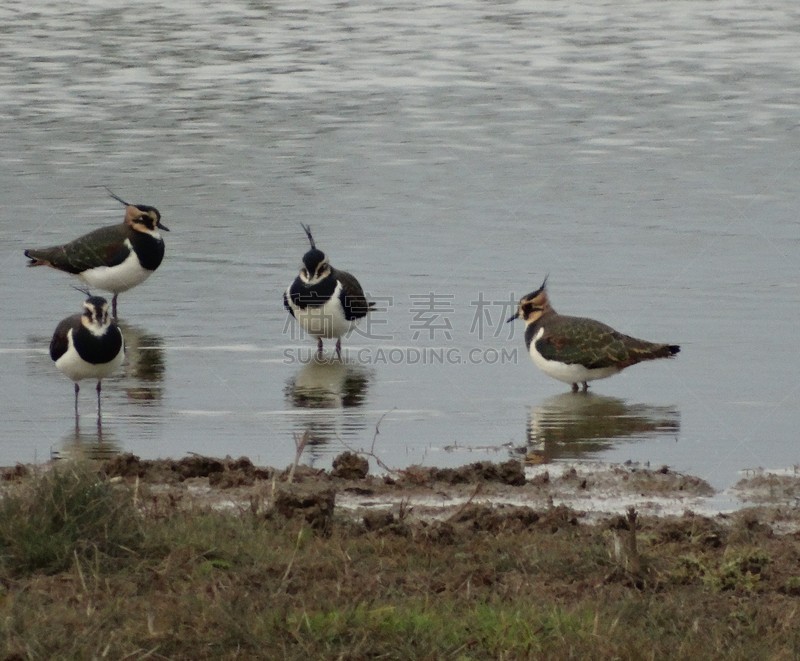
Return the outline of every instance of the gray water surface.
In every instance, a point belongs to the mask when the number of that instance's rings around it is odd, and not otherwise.
[[[799,463],[798,331],[800,291],[797,207],[800,190],[800,8],[786,0],[762,9],[744,1],[538,2],[292,2],[138,3],[125,7],[103,0],[80,4],[11,2],[0,7],[0,200],[2,334],[0,338],[0,464],[43,460],[68,453],[129,451],[148,458],[198,453],[249,457],[260,463],[282,466],[293,460],[295,436],[310,435],[305,461],[324,468],[344,447],[373,449],[389,466],[451,465],[528,453],[547,461],[579,458],[647,462],[697,474],[723,489],[750,467],[784,468]],[[104,383],[102,431],[96,428],[93,385],[83,386],[79,428],[72,414],[72,385],[51,365],[46,346],[58,320],[79,310],[78,281],[48,269],[26,269],[22,248],[61,242],[122,218],[122,209],[101,186],[133,202],[158,206],[168,227],[166,261],[146,283],[120,296],[120,314],[130,353],[125,369]],[[522,323],[504,325],[511,301],[539,286],[547,273],[553,305],[562,313],[594,317],[632,335],[682,345],[678,358],[634,367],[578,396],[534,368],[525,351]],[[334,266],[352,271],[380,306],[365,329],[345,340],[345,361],[308,362],[314,345],[288,320],[280,299],[308,245],[299,223],[308,223]]]

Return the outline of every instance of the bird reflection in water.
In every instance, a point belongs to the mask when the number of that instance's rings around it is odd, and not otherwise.
[[[361,365],[353,364],[336,359],[316,359],[303,366],[298,373],[287,382],[286,395],[294,407],[317,409],[323,408],[332,409],[359,407],[363,405],[370,376],[369,371]]]
[[[544,463],[559,459],[572,459],[581,458],[610,448],[620,441],[633,441],[660,436],[675,437],[680,430],[680,414],[677,408],[670,406],[657,406],[639,403],[631,403],[622,399],[588,393],[563,393],[549,398],[530,408],[527,427],[527,446],[521,450],[530,463]]]
[[[73,459],[78,458],[82,459],[103,460],[109,459],[121,451],[121,446],[113,434],[104,429],[99,417],[95,425],[88,425],[81,429],[78,418],[76,418],[74,428],[62,438],[58,449],[52,449],[51,459]]]
[[[162,336],[147,331],[137,326],[120,321],[119,325],[125,338],[126,350],[126,359],[123,366],[124,370],[125,391],[129,400],[145,402],[156,402],[161,400],[162,394],[162,384],[165,372],[164,343]]]
[[[296,434],[308,434],[307,442],[312,461],[315,455],[313,448],[327,443],[333,439],[352,437],[365,427],[364,417],[356,411],[364,405],[372,373],[362,365],[325,357],[308,362],[288,380],[284,391],[288,404],[304,413],[297,417]]]

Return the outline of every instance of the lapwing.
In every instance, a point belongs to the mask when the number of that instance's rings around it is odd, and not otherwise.
[[[31,260],[29,266],[46,265],[78,276],[91,288],[97,288],[112,293],[112,316],[117,318],[117,298],[119,294],[143,282],[158,268],[164,256],[165,249],[160,230],[170,231],[161,222],[161,213],[153,206],[129,204],[109,191],[112,197],[126,206],[123,223],[97,229],[66,244],[45,248],[24,250],[24,254]]]
[[[581,383],[584,392],[588,389],[588,382],[609,377],[636,363],[659,358],[669,358],[680,352],[680,346],[676,345],[649,342],[625,335],[600,322],[586,318],[559,315],[551,306],[546,289],[547,277],[540,288],[525,296],[519,302],[516,313],[509,318],[508,323],[519,317],[526,323],[525,341],[534,364],[548,375],[563,382],[571,384],[573,392],[577,392]]]
[[[97,379],[97,390],[98,420],[100,415],[101,381],[121,365],[124,357],[124,338],[118,326],[109,316],[108,303],[105,298],[89,295],[87,291],[88,298],[83,303],[83,312],[63,319],[56,328],[50,344],[50,356],[59,370],[74,382],[75,402],[75,415],[78,416],[78,403],[79,381],[86,379]]]
[[[283,294],[284,307],[298,322],[306,332],[318,339],[317,352],[320,357],[323,350],[323,339],[337,338],[336,345],[336,355],[341,359],[341,338],[353,329],[359,320],[366,317],[375,302],[368,302],[361,286],[356,278],[349,273],[332,267],[326,254],[317,248],[309,226],[302,224],[311,246],[303,256],[299,274]]]

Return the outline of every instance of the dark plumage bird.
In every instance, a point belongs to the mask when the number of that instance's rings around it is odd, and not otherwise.
[[[138,285],[150,276],[162,262],[165,250],[164,243],[159,230],[170,231],[161,222],[160,212],[154,207],[143,205],[130,205],[112,193],[112,197],[125,205],[125,215],[122,223],[97,229],[66,244],[44,248],[28,249],[23,252],[31,261],[28,266],[44,265],[79,276],[90,288],[97,288],[112,293],[112,315],[117,318],[117,300],[118,294]]]
[[[74,382],[76,417],[78,412],[79,381],[86,379],[97,379],[98,417],[100,413],[101,380],[109,375],[122,364],[124,356],[124,342],[122,334],[116,323],[109,317],[107,300],[103,297],[89,296],[83,303],[83,312],[63,319],[56,328],[50,344],[50,356],[58,369]]]
[[[548,375],[558,380],[571,384],[574,392],[578,391],[578,384],[582,383],[584,391],[588,389],[588,381],[609,377],[636,363],[659,358],[670,358],[680,351],[680,346],[645,341],[623,334],[600,322],[587,318],[562,316],[552,308],[546,290],[546,278],[541,287],[520,299],[516,313],[508,321],[520,318],[526,322],[525,341],[534,364]]]
[[[301,268],[298,275],[283,295],[284,307],[309,334],[318,339],[318,355],[323,351],[323,339],[337,338],[336,353],[341,358],[341,338],[353,329],[359,320],[367,316],[374,304],[367,301],[362,288],[357,279],[349,273],[332,267],[325,253],[317,248],[309,226],[302,225],[310,243],[310,249],[303,255]]]

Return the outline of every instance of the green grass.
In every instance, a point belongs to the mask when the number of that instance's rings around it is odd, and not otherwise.
[[[58,466],[28,482],[24,486],[0,499],[0,566],[11,575],[33,572],[55,573],[66,570],[76,559],[91,557],[98,559],[115,558],[131,554],[142,539],[139,515],[134,506],[128,489],[118,487],[97,477],[87,466],[78,463]]]
[[[689,533],[697,521],[643,522],[638,544],[649,571],[643,581],[627,576],[613,557],[607,526],[531,524],[498,525],[498,510],[483,518],[479,507],[454,522],[426,523],[368,532],[360,523],[338,517],[325,535],[315,534],[303,521],[241,510],[222,512],[174,502],[102,480],[84,466],[63,465],[10,488],[0,504],[0,658],[307,659],[329,658],[446,659],[596,658],[601,659],[795,658],[800,652],[800,598],[796,591],[798,552],[792,539],[750,534],[743,544],[729,542],[735,535],[715,529],[714,544],[702,545],[692,534],[679,534],[682,522]]]

